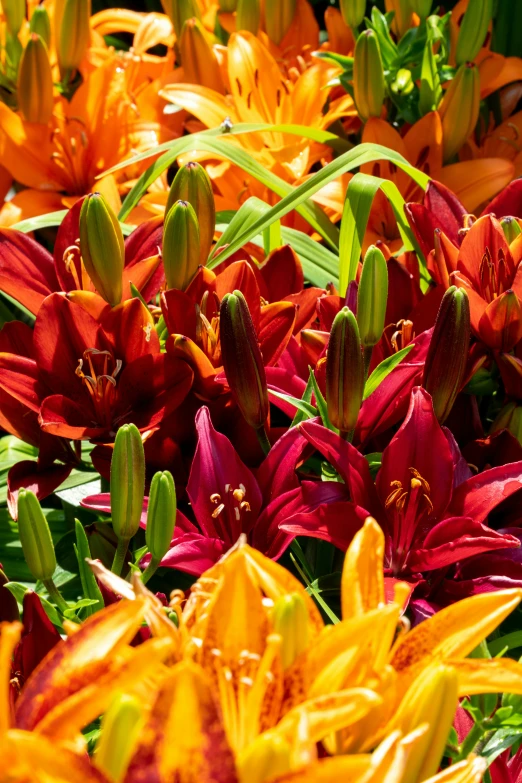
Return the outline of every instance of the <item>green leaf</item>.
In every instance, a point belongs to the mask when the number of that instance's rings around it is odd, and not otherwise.
[[[297,254],[301,262],[305,278],[313,285],[324,289],[331,283],[338,288],[339,268],[339,257],[331,251],[313,239],[308,235],[298,230],[282,226],[281,233],[284,242],[290,245]]]
[[[309,379],[303,393],[301,400],[307,403],[311,403],[312,394],[313,388],[311,378]],[[298,409],[291,423],[290,428],[292,428],[296,426],[303,421],[304,421],[309,417],[302,410]]]
[[[333,426],[329,418],[326,401],[322,394],[313,371],[312,367],[309,367],[309,379],[312,384],[312,386],[317,406],[323,425],[330,430],[337,433],[339,432],[337,428]]]
[[[10,227],[23,233],[28,233],[50,227],[55,227],[60,225],[67,214],[69,210],[61,210],[26,219],[15,224]],[[125,236],[129,235],[136,227],[124,223],[120,223],[122,231]]]
[[[270,389],[268,389],[269,394],[281,399],[295,407],[296,409],[301,411],[306,414],[306,418],[313,418],[318,416],[318,410],[311,404],[302,399],[299,399],[287,394]]]
[[[83,595],[94,602],[87,607],[86,615],[88,616],[103,608],[104,604],[102,594],[99,588],[94,575],[87,563],[85,559],[91,559],[91,554],[87,536],[83,526],[79,520],[75,520],[76,545],[73,545],[78,562]]]
[[[363,400],[366,400],[378,387],[384,380],[398,365],[408,354],[414,348],[412,343],[381,362],[374,370],[366,382],[364,391]]]
[[[391,181],[358,172],[350,181],[346,195],[341,223],[339,255],[340,255],[339,290],[341,297],[345,295],[350,282],[356,279],[362,244],[375,195],[380,190],[385,194],[393,210],[404,245],[407,250],[415,249],[418,255],[421,275],[426,281],[430,279],[421,251],[405,217],[404,208],[405,203],[396,185]]]
[[[270,206],[260,199],[256,197],[249,197],[233,215],[230,221],[214,247],[213,256],[207,264],[207,268],[211,269],[216,266],[221,262],[221,258],[217,251],[222,247],[230,243],[238,233],[246,230],[261,216],[270,209]]]

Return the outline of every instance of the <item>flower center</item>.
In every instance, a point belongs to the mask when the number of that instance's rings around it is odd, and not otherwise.
[[[83,358],[78,360],[78,366],[75,371],[76,375],[81,379],[90,395],[96,412],[98,422],[102,423],[110,429],[112,422],[112,401],[116,384],[116,378],[122,367],[122,361],[113,357],[110,351],[90,348],[84,351]],[[86,364],[89,374],[84,373],[84,365]],[[109,365],[112,366],[109,372]]]
[[[215,300],[215,315],[208,315],[209,293],[207,290],[203,295],[200,304],[196,306],[197,321],[196,332],[197,341],[203,351],[207,356],[214,366],[219,366],[221,362],[220,331],[219,310],[219,301],[215,292],[212,292]]]
[[[495,262],[488,247],[486,247],[480,263],[479,272],[481,291],[482,298],[489,302],[497,298],[501,293],[510,288],[511,282],[503,249],[498,249],[498,256]]]
[[[385,508],[394,518],[392,546],[393,550],[390,554],[390,564],[394,574],[399,573],[406,563],[417,528],[420,522],[431,515],[433,508],[430,485],[415,468],[410,467],[409,471],[411,475],[409,487],[405,487],[400,480],[391,481],[390,486],[391,491],[385,501]]]
[[[217,519],[224,510],[228,507],[232,512],[237,522],[241,521],[242,512],[251,512],[250,504],[244,499],[246,495],[246,490],[243,484],[240,484],[238,489],[233,489],[230,484],[225,484],[225,494],[223,498],[219,493],[214,493],[210,496],[210,500],[216,507],[212,513],[212,518]]]

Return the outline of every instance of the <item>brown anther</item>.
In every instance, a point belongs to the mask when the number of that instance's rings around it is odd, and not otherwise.
[[[222,502],[212,513],[212,518],[217,518],[222,512],[225,508],[225,506]]]
[[[240,503],[242,502],[245,495],[244,491],[240,489],[235,489],[232,494],[235,500]]]
[[[213,493],[210,497],[211,502],[215,504],[221,503],[221,497],[219,493]]]

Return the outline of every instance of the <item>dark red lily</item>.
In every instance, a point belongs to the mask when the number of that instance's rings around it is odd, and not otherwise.
[[[90,296],[96,291],[82,264],[78,244],[80,211],[84,199],[82,198],[70,209],[58,230],[53,255],[32,238],[21,232],[11,229],[0,229],[0,289],[21,303],[32,313],[36,314],[47,296],[55,292],[85,291]],[[131,295],[129,283],[133,283],[147,302],[158,292],[165,279],[159,249],[161,245],[163,222],[161,218],[152,218],[135,229],[125,241],[125,263],[123,275],[123,299],[130,299]],[[106,304],[101,300],[95,306],[102,309]]]
[[[20,415],[37,415],[40,427],[46,433],[74,440],[87,439],[112,442],[116,431],[123,423],[132,422],[142,431],[153,429],[182,402],[192,384],[192,372],[186,363],[160,352],[160,347],[151,314],[139,299],[130,299],[112,310],[104,310],[98,321],[84,309],[61,294],[51,294],[42,304],[35,322],[32,359],[15,351],[0,354],[0,389],[19,405],[13,404],[5,415],[4,427],[11,432],[20,431]]]
[[[344,523],[334,526],[283,524],[283,529],[296,535],[304,534],[330,541],[345,550],[357,529],[354,509],[361,506],[380,523],[386,535],[385,563],[388,575],[415,580],[424,572],[443,568],[482,552],[518,546],[518,539],[511,535],[498,533],[485,524],[489,513],[504,499],[522,488],[522,462],[516,462],[472,476],[451,434],[440,426],[434,414],[430,396],[418,386],[412,391],[410,407],[404,422],[383,453],[381,467],[374,484],[365,458],[351,445],[332,432],[313,422],[300,424],[300,431],[309,441],[339,472],[350,492],[350,501]]]
[[[179,511],[172,546],[160,565],[175,568],[197,576],[220,558],[244,533],[251,545],[276,560],[292,542],[293,534],[282,530],[284,523],[300,525],[330,524],[333,517],[340,525],[344,516],[347,496],[346,489],[341,483],[332,482],[299,481],[295,469],[308,445],[307,439],[295,428],[288,430],[274,445],[269,454],[254,474],[241,460],[228,438],[214,429],[208,408],[202,407],[196,416],[198,442],[187,487],[187,493],[197,527]],[[82,503],[83,507],[110,514],[110,495],[107,493],[86,498]],[[362,525],[366,514],[361,508],[357,524]],[[142,526],[146,525],[146,508],[143,509]]]

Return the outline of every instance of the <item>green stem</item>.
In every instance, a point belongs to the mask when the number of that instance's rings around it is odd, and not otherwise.
[[[158,560],[151,559],[145,570],[142,574],[142,580],[143,584],[146,584],[156,571],[159,566],[160,561]]]
[[[59,610],[63,613],[69,609],[68,605],[51,577],[47,580],[44,580],[43,583],[50,597],[55,603]]]
[[[256,432],[257,438],[265,456],[270,452],[271,446],[270,442],[268,438],[265,426],[261,426]]]
[[[117,549],[116,550],[112,566],[111,571],[117,575],[120,576],[127,553],[129,543],[129,539],[118,539]]]
[[[465,760],[482,738],[484,733],[484,729],[480,723],[475,723],[474,725],[462,743],[459,757],[455,760],[458,761]]]
[[[353,429],[349,431],[341,430],[339,432],[340,437],[350,443],[352,442],[354,433],[354,429]]]

